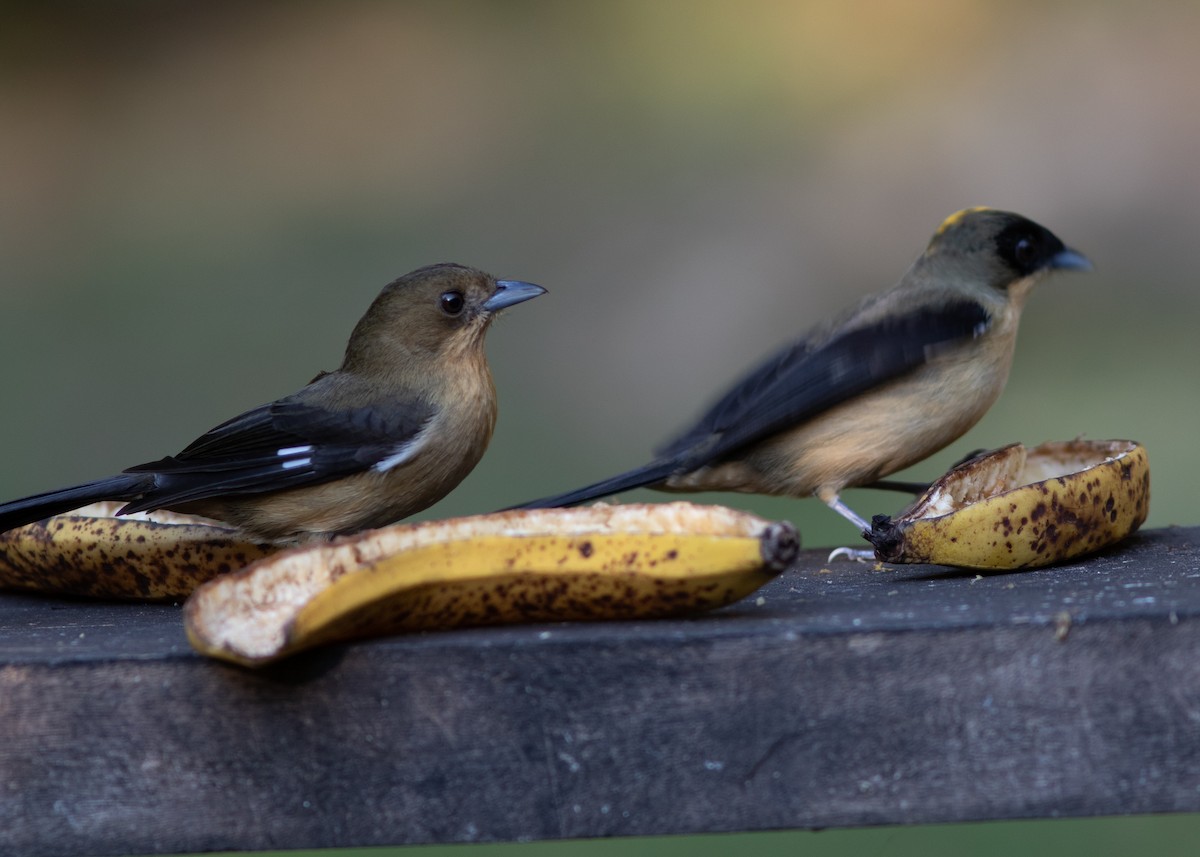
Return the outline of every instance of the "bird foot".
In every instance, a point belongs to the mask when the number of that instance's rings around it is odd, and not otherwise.
[[[870,562],[875,560],[875,553],[873,549],[857,549],[846,547],[839,547],[831,552],[827,558],[827,562],[831,563],[840,560],[845,560],[861,562]]]

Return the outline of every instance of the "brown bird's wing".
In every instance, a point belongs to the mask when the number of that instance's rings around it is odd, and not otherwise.
[[[947,345],[981,335],[991,321],[987,309],[977,302],[960,300],[919,308],[839,333],[815,347],[804,341],[790,346],[760,365],[728,392],[690,429],[666,447],[660,456],[679,460],[684,471],[721,458],[742,447],[803,422],[840,403],[899,376],[927,362]]]
[[[328,481],[383,464],[419,444],[420,433],[437,411],[431,403],[420,399],[335,411],[310,404],[292,396],[246,412],[203,434],[179,454],[128,469],[126,473],[153,473],[156,486],[121,510],[124,514],[216,496],[265,493]]]

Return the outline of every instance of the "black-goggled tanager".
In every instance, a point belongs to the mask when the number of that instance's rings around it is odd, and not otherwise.
[[[1090,270],[1090,262],[1043,227],[1019,215],[986,207],[960,211],[942,222],[923,253],[893,288],[868,298],[772,356],[740,380],[691,427],[661,449],[649,464],[576,490],[524,504],[521,508],[568,506],[643,486],[668,491],[730,491],[799,497],[815,495],[864,532],[871,526],[838,499],[844,488],[871,485],[898,487],[879,480],[937,452],[970,429],[998,398],[1008,377],[1021,313],[1032,287],[1049,272],[1060,269]]]

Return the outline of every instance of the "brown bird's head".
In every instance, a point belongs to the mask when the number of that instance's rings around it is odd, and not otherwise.
[[[984,207],[963,209],[948,217],[935,232],[917,266],[927,274],[1004,292],[1011,298],[1021,298],[1038,279],[1054,270],[1091,270],[1091,264],[1082,254],[1065,246],[1061,240],[1046,228],[1016,213]]]
[[[362,370],[379,361],[389,364],[406,364],[415,360],[449,358],[471,352],[481,353],[485,333],[496,314],[502,310],[545,293],[545,288],[526,282],[498,279],[482,271],[455,263],[441,263],[418,269],[402,276],[386,286],[355,327],[348,344],[343,369]]]

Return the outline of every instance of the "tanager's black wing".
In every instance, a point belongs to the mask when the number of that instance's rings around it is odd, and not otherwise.
[[[146,510],[221,495],[262,493],[324,482],[371,468],[384,471],[405,461],[420,449],[423,431],[436,412],[432,403],[419,399],[348,409],[331,410],[295,397],[288,397],[243,413],[203,434],[177,455],[127,469],[126,473],[153,473],[156,486],[123,509],[124,513]]]
[[[787,347],[753,371],[721,398],[694,426],[666,448],[664,456],[679,459],[683,470],[722,458],[744,446],[811,419],[826,410],[921,366],[949,345],[983,334],[991,320],[987,310],[975,301],[961,300],[921,308],[836,334],[814,348],[803,342]]]

